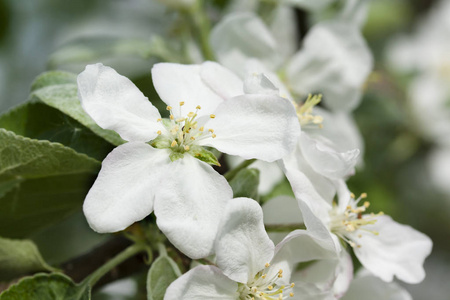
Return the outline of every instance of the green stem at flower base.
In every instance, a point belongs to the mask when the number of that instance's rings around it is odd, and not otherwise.
[[[130,258],[141,252],[144,252],[149,246],[143,243],[137,243],[130,246],[110,260],[87,277],[82,281],[81,285],[87,285],[92,286],[102,277],[118,265]]]
[[[265,228],[267,232],[289,232],[300,229],[306,229],[306,226],[302,223],[294,223],[290,224],[279,224],[265,225]]]
[[[239,171],[247,167],[257,160],[255,159],[252,159],[244,161],[235,168],[231,170],[224,174],[224,177],[229,181],[233,179]]]

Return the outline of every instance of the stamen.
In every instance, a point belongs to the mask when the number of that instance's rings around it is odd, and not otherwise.
[[[163,134],[162,133],[161,130],[158,130],[157,133],[159,135]]]
[[[167,106],[166,109],[166,110],[171,111],[172,109],[172,107],[171,106]]]
[[[178,105],[182,106],[186,103],[183,101],[182,101],[178,103],[180,104]]]
[[[214,119],[216,116],[213,114],[211,114],[210,117],[212,119]]]
[[[177,144],[176,140],[173,140],[171,144],[171,147],[175,147]]]

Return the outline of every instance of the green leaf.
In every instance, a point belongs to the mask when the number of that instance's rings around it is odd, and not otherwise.
[[[163,300],[165,292],[168,286],[182,274],[174,261],[169,257],[165,255],[162,255],[155,260],[152,265],[148,273],[147,282],[147,300]]]
[[[48,265],[43,259],[35,244],[29,240],[16,240],[0,238],[0,281],[4,281],[11,280],[25,274],[33,273],[41,271],[55,271],[55,269]]]
[[[4,115],[0,116],[0,127],[12,131],[16,134],[34,139],[43,140],[47,140],[60,143],[77,151],[88,155],[100,161],[115,147],[103,138],[94,133],[88,128],[72,118],[58,110],[39,102],[29,102],[15,108]]]
[[[49,71],[51,72],[47,72],[43,73],[36,78],[32,84],[31,88],[31,92],[49,86],[67,84],[77,84],[77,75],[73,73],[61,71]]]
[[[259,173],[259,170],[252,168],[247,168],[239,171],[233,178],[229,183],[232,188],[234,197],[246,197],[258,200]]]
[[[85,285],[77,285],[67,276],[60,274],[37,274],[31,277],[25,277],[16,284],[9,287],[9,289],[0,294],[0,300],[69,300],[91,300],[91,292],[89,286]]]
[[[261,197],[260,202],[263,203],[275,197],[284,195],[294,197],[295,199],[295,196],[292,190],[291,186],[289,182],[285,177],[284,180],[283,180],[274,187],[271,192]]]
[[[17,176],[20,178],[31,178],[51,176],[60,174],[89,173],[95,173],[99,170],[100,164],[98,161],[83,154],[79,154],[72,149],[57,143],[35,140],[20,136],[4,129],[0,128],[0,177],[11,176],[9,177]]]
[[[31,99],[40,101],[51,107],[56,109],[69,116],[81,124],[88,128],[97,135],[103,138],[114,145],[119,145],[125,142],[116,132],[100,128],[90,116],[82,108],[78,95],[76,80],[76,75],[71,73],[56,71],[51,71],[42,74],[36,78],[32,85],[32,92],[30,96]]]
[[[192,146],[188,152],[189,153],[196,158],[209,164],[213,165],[220,166],[220,164],[218,160],[214,154],[210,151],[209,151],[202,147],[198,146]]]
[[[20,238],[25,237],[43,228],[55,223],[80,210],[85,197],[95,179],[95,174],[81,173],[77,174],[59,175],[25,180],[9,191],[4,197],[0,198],[0,236],[15,238]]]

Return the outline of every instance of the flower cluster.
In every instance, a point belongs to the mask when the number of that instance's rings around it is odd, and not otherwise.
[[[351,113],[361,99],[364,83],[372,69],[372,56],[358,28],[366,3],[362,1],[350,1],[333,19],[315,24],[307,34],[299,51],[295,52],[288,37],[278,34],[277,29],[292,17],[291,4],[317,12],[333,1],[318,1],[314,6],[308,1],[283,1],[275,17],[266,23],[253,11],[243,13],[230,11],[211,31],[209,48],[218,62],[204,61],[198,64],[157,63],[152,68],[153,86],[166,107],[166,119],[130,80],[102,64],[89,65],[78,77],[79,98],[86,113],[102,128],[116,131],[125,142],[113,150],[103,162],[101,170],[84,203],[83,209],[91,228],[100,233],[120,231],[154,213],[158,227],[175,247],[192,259],[208,258],[213,263],[194,267],[168,286],[164,299],[266,299],[369,299],[365,292],[374,294],[374,286],[391,291],[392,299],[408,299],[409,295],[393,282],[394,276],[407,283],[418,283],[424,279],[423,261],[430,254],[432,243],[428,237],[408,226],[397,223],[381,212],[370,213],[366,193],[356,197],[349,190],[345,181],[355,173],[355,166],[361,162],[362,143],[360,135],[352,120]],[[250,198],[233,198],[233,192],[226,179],[210,165],[221,166],[217,153],[259,160],[262,176],[287,178],[296,197],[276,197],[262,205]],[[268,226],[275,223],[292,224],[292,229],[276,236],[268,235],[264,223]],[[365,269],[354,279],[350,252],[354,253]],[[190,1],[167,1],[167,6],[188,9],[193,5]],[[264,173],[268,163],[283,171],[274,175]]]

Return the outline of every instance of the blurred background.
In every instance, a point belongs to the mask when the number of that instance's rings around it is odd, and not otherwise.
[[[441,300],[450,298],[450,286],[446,275],[450,273],[450,7],[450,1],[418,0],[377,0],[371,2],[367,22],[363,28],[363,33],[375,57],[375,68],[366,85],[366,95],[354,115],[365,141],[364,164],[348,182],[354,194],[368,193],[374,211],[383,211],[401,223],[408,224],[430,236],[434,243],[433,253],[424,264],[428,275],[420,285],[404,285],[416,299]],[[153,94],[149,70],[156,59],[146,50],[157,41],[156,36],[170,34],[169,27],[172,16],[166,8],[151,0],[82,0],[74,1],[40,0],[24,1],[0,0],[0,113],[4,113],[13,107],[27,100],[31,83],[35,77],[46,70],[57,69],[80,73],[86,64],[100,61],[114,67],[119,73],[130,76],[150,99]],[[93,233],[86,225],[82,213],[77,213],[56,226],[42,230],[31,237],[39,246],[44,258],[50,263],[60,263],[91,248],[104,241],[105,237]],[[107,296],[108,290],[98,293],[94,299],[116,299],[127,299],[110,288],[115,296]],[[124,281],[123,288],[136,289],[135,283]]]

